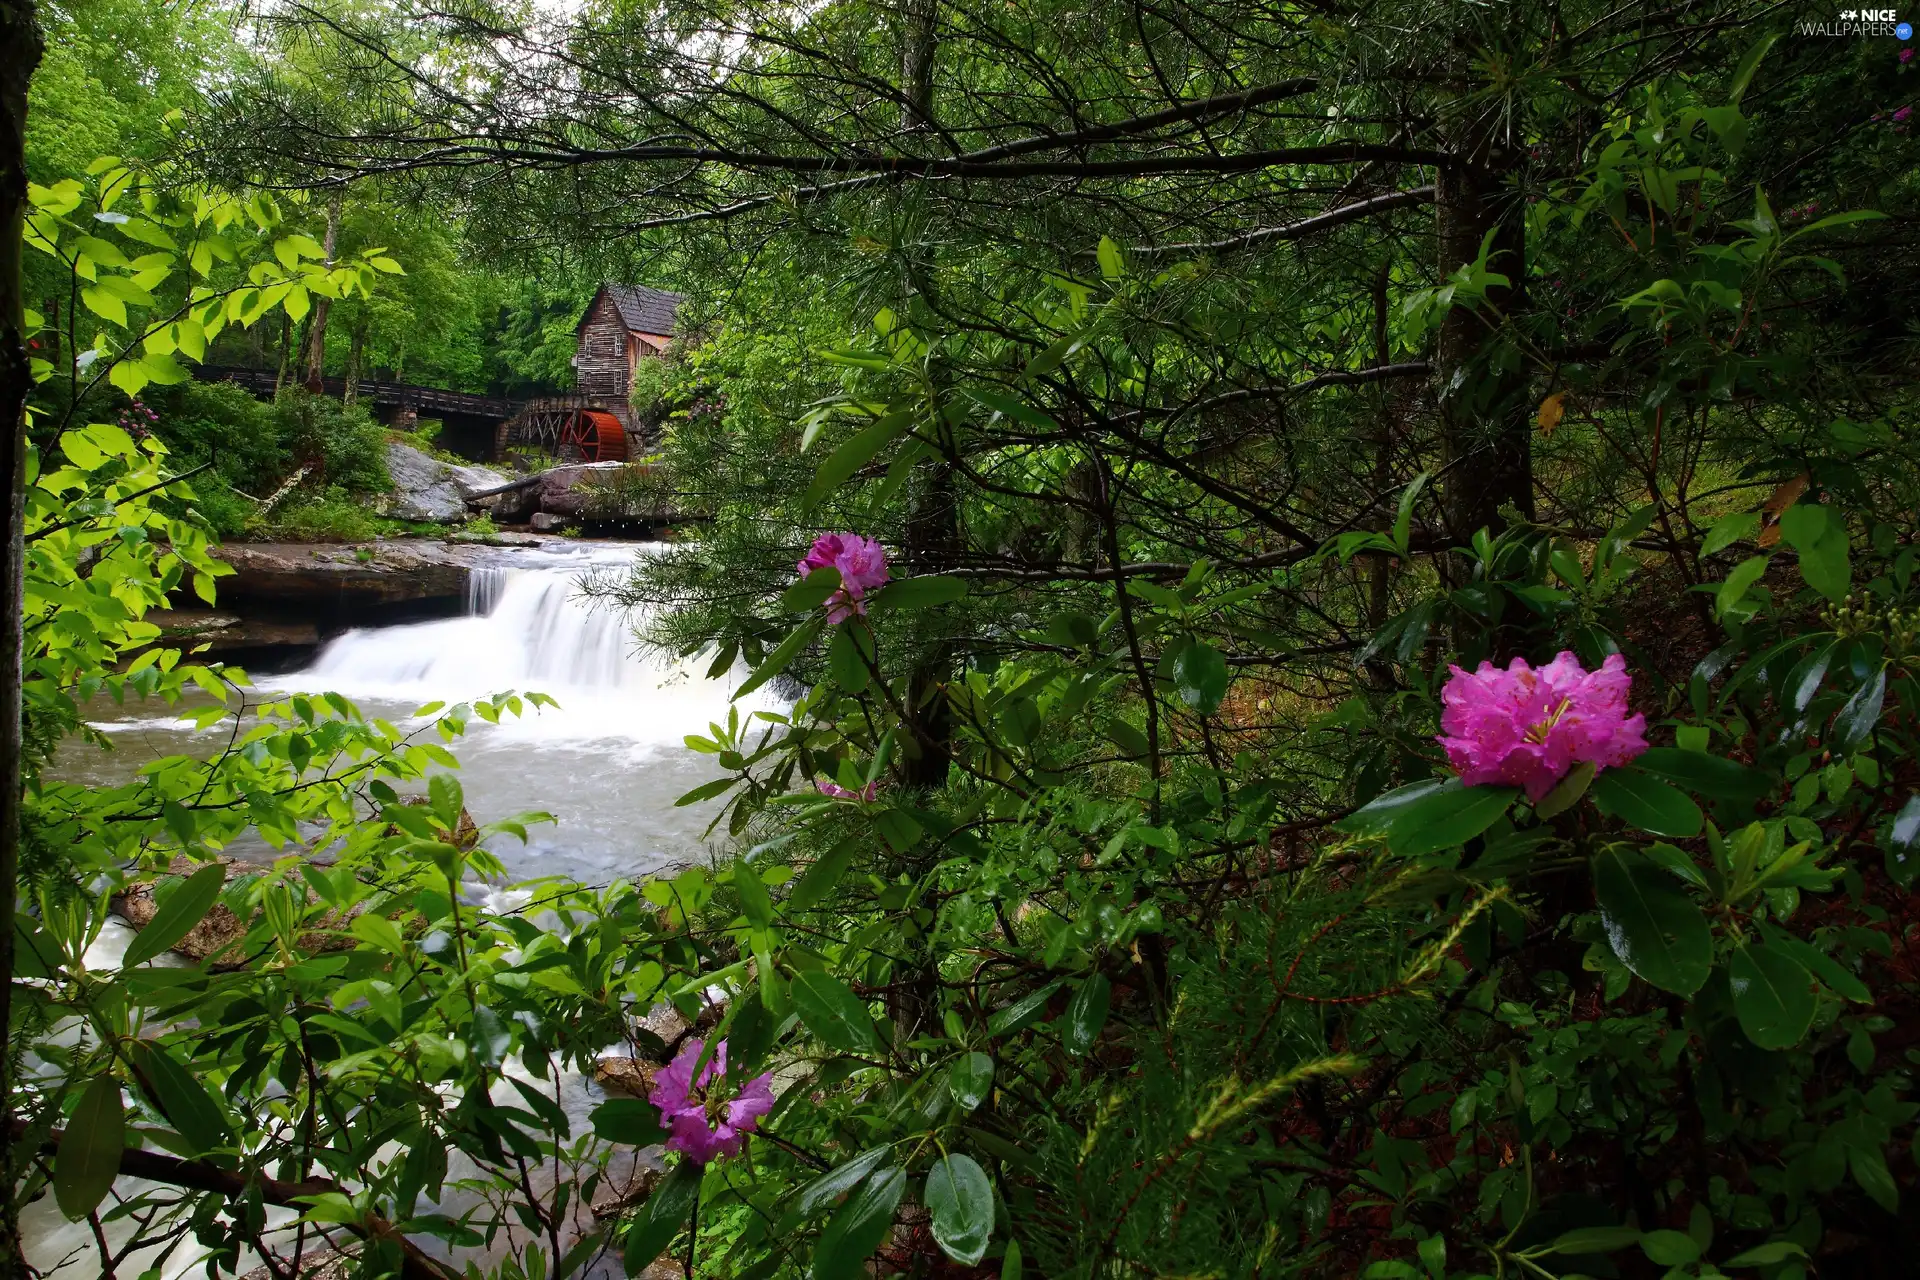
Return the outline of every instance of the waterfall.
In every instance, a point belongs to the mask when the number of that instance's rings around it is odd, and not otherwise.
[[[641,652],[634,633],[641,617],[582,594],[583,573],[629,565],[636,548],[628,546],[545,556],[527,562],[473,568],[468,583],[468,615],[457,619],[350,631],[329,642],[308,669],[270,681],[276,686],[314,691],[333,690],[354,698],[419,704],[476,698],[509,691],[547,693],[562,703],[560,713],[546,710],[506,729],[550,739],[615,739],[653,744],[674,743],[726,715],[732,680],[706,681],[704,661],[674,662]]]

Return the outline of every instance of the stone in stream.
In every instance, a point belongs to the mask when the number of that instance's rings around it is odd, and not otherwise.
[[[468,513],[466,498],[473,494],[508,482],[508,475],[483,467],[448,464],[406,445],[388,444],[387,467],[394,484],[394,493],[382,497],[379,512],[392,518],[419,521],[454,522],[464,520]]]
[[[249,959],[234,946],[250,932],[251,922],[243,922],[222,902],[216,902],[203,918],[170,950],[200,963],[217,956],[216,969],[242,968]],[[125,890],[111,899],[110,907],[136,931],[146,928],[159,910],[154,896],[157,878],[128,885]],[[351,949],[357,940],[344,932],[349,918],[362,908],[356,907],[345,916],[330,910],[318,924],[318,931],[303,933],[297,941],[306,952],[317,953]],[[478,841],[478,828],[471,815],[463,806],[454,834],[454,844],[468,850]],[[222,866],[228,879],[265,868],[235,864],[232,859],[216,858],[212,864]],[[170,874],[186,876],[199,868],[178,856],[169,867]],[[411,805],[425,805],[425,797],[408,796],[402,802]],[[315,895],[308,888],[305,899],[312,904]],[[387,834],[397,834],[397,828],[389,825]]]
[[[595,1062],[593,1080],[608,1091],[644,1099],[651,1090],[654,1074],[675,1056],[689,1038],[717,1026],[725,1012],[726,1002],[710,1000],[691,1023],[673,1006],[664,1002],[654,1007],[640,1022],[636,1039],[644,1056],[604,1055]]]
[[[235,946],[249,933],[250,924],[241,921],[223,902],[216,902],[203,918],[170,950],[199,963],[217,956],[215,967],[221,969],[244,967],[248,958]],[[158,909],[155,899],[155,879],[129,884],[125,890],[111,899],[110,906],[137,932],[152,922]],[[344,928],[344,920],[332,911],[319,923],[324,932],[308,932],[298,939],[303,949],[313,952],[342,950],[354,946],[354,938],[333,932]],[[237,873],[231,859],[214,859],[214,865],[222,866],[228,879],[258,868],[242,866]],[[198,868],[177,857],[170,868],[170,874],[187,875]]]
[[[317,1241],[310,1241],[300,1261],[296,1280],[349,1280],[359,1260],[359,1246],[353,1243],[340,1248]],[[287,1280],[286,1272],[292,1261],[289,1257],[282,1260],[285,1265],[279,1271],[263,1265],[242,1275],[238,1280]]]
[[[602,1057],[596,1061],[593,1074],[594,1081],[608,1091],[644,1100],[650,1092],[654,1075],[659,1069],[659,1065],[632,1057]]]

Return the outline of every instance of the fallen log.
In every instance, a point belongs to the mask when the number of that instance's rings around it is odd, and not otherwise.
[[[476,491],[466,496],[465,501],[468,506],[474,506],[484,499],[529,488],[538,485],[547,473],[542,471],[515,480],[502,485]]]

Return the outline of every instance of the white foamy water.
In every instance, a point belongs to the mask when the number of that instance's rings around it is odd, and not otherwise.
[[[334,691],[354,700],[365,715],[383,717],[406,729],[427,725],[413,713],[433,701],[450,704],[508,692],[542,692],[560,703],[491,725],[474,716],[465,735],[451,742],[469,809],[481,824],[534,810],[552,813],[557,822],[531,828],[528,846],[506,838],[489,842],[515,877],[564,876],[595,884],[702,859],[716,803],[677,807],[676,798],[720,775],[714,758],[688,750],[683,739],[726,721],[739,674],[708,681],[706,659],[678,662],[641,651],[634,632],[642,619],[584,596],[579,585],[590,574],[621,573],[659,544],[555,542],[540,547],[489,552],[491,563],[472,572],[466,617],[350,631],[331,641],[305,670],[256,679],[262,693]],[[117,782],[159,755],[209,753],[227,736],[224,726],[197,735],[175,710],[131,702],[94,722],[115,744],[111,753],[84,746],[63,754],[61,773],[79,779]],[[738,703],[743,722],[754,707],[775,705],[765,690]]]
[[[504,565],[475,568],[469,582],[469,616],[418,624],[351,631],[328,644],[309,669],[261,682],[267,687],[338,692],[351,698],[387,702],[464,701],[511,691],[545,693],[562,703],[502,725],[497,732],[509,738],[552,743],[598,742],[623,761],[636,762],[667,744],[681,750],[683,737],[727,716],[733,680],[706,680],[704,661],[676,662],[640,651],[634,633],[641,619],[583,595],[580,582],[590,573],[621,570],[652,549],[646,544],[621,544],[554,553],[515,553]]]

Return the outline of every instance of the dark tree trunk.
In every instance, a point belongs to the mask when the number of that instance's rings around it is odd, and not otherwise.
[[[324,388],[325,342],[328,318],[332,299],[322,296],[314,300],[308,335],[304,381],[306,389],[313,394],[321,394]],[[341,211],[341,198],[336,194],[329,203],[323,246],[326,266],[331,270],[335,261],[335,251]]]
[[[292,348],[292,320],[282,309],[279,314],[281,322],[279,352],[275,386],[276,400],[285,386]]]
[[[1493,130],[1502,113],[1482,105],[1487,121],[1476,121],[1457,132],[1456,161],[1440,170],[1436,193],[1439,272],[1444,276],[1476,260],[1489,232],[1488,270],[1507,276],[1509,284],[1488,289],[1483,306],[1453,305],[1439,334],[1435,371],[1443,428],[1443,462],[1447,468],[1441,486],[1449,535],[1462,544],[1482,527],[1497,533],[1506,523],[1500,511],[1508,507],[1529,520],[1534,513],[1527,375],[1519,352],[1507,349],[1501,326],[1517,324],[1526,306],[1524,200],[1520,193],[1515,153]]]
[[[914,746],[905,763],[904,776],[911,785],[932,787],[945,784],[951,761],[951,716],[943,687],[951,676],[953,657],[950,645],[938,640],[922,653],[909,677],[908,702]],[[920,464],[906,527],[906,558],[916,574],[936,573],[952,565],[958,538],[957,508],[952,465],[944,453]],[[902,7],[902,128],[910,131],[933,127],[933,67],[937,45],[935,0],[904,0]],[[907,269],[909,283],[917,293],[931,291],[935,275],[931,249],[922,245],[909,250]],[[950,428],[936,424],[946,442]]]
[[[368,327],[368,322],[363,312],[361,318],[353,325],[345,378],[343,402],[351,407],[357,400]]]
[[[0,554],[0,927],[0,1037],[10,1029],[13,946],[23,790],[21,703],[23,652],[25,410],[31,384],[22,292],[22,233],[28,202],[24,139],[29,84],[44,48],[33,0],[0,0],[0,423],[4,423],[5,443],[0,449],[0,483],[7,497],[3,550]],[[12,1205],[16,1176],[11,1120],[12,1078],[8,1045],[0,1045],[0,1193],[0,1267],[6,1275],[25,1274],[24,1254]]]

